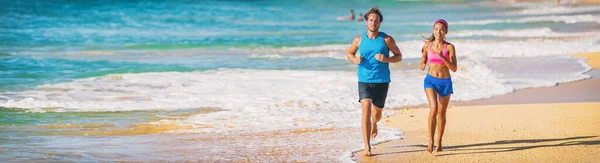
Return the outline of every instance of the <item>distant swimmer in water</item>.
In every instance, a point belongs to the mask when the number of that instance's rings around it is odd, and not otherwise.
[[[354,20],[355,16],[353,11],[351,8],[350,13],[350,15],[348,16],[343,16],[337,17],[337,20]]]
[[[363,15],[364,14],[360,13],[358,19],[357,17],[357,21],[363,21]]]

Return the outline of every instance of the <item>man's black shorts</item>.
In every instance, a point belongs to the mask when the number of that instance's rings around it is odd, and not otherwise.
[[[389,86],[389,83],[365,83],[359,82],[358,85],[359,95],[359,99],[358,103],[360,100],[368,98],[372,99],[372,103],[377,107],[380,108],[384,108],[388,90]]]

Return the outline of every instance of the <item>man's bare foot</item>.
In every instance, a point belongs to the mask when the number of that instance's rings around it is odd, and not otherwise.
[[[377,124],[375,122],[372,126],[372,133],[371,134],[372,138],[370,139],[373,139],[377,136],[378,132]]]
[[[436,145],[436,152],[442,152],[442,146],[443,145],[440,144]]]
[[[429,143],[428,147],[426,149],[427,152],[432,153],[433,151],[433,143]]]
[[[365,149],[363,155],[363,156],[367,156],[367,157],[371,156],[371,149],[369,148],[367,149]]]

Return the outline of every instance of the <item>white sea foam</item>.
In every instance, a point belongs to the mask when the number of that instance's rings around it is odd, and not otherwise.
[[[596,12],[600,12],[600,6],[596,5],[597,6],[545,6],[529,6],[529,7],[517,12],[511,13],[508,14],[512,15],[532,15],[553,14],[573,14],[577,13]]]
[[[299,47],[268,48],[253,49],[251,57],[264,58],[271,58],[275,55],[280,58],[318,58],[322,57],[340,59],[346,59],[346,51],[349,47],[349,45],[323,45],[321,46]],[[275,54],[269,54],[271,53],[277,53]]]
[[[520,2],[513,0],[500,0],[502,1],[511,3],[510,6],[517,7],[526,8],[530,8],[549,7],[556,7],[556,2],[554,1],[543,1],[535,2],[537,1],[525,2]],[[576,0],[561,0],[560,4],[570,4],[575,3]]]
[[[277,59],[284,58],[284,57],[278,54],[269,54],[261,55],[257,54],[253,54],[248,57],[250,58],[266,59]]]
[[[459,49],[459,56],[474,55],[485,55],[489,57],[516,57],[537,56],[560,55],[570,54],[579,52],[594,51],[600,49],[595,41],[572,41],[568,40],[544,41],[530,41],[524,40],[518,41],[503,41],[499,42],[493,41],[469,40],[454,40],[457,38],[473,36],[485,36],[506,37],[525,38],[529,37],[534,38],[545,38],[580,37],[585,37],[589,40],[598,40],[598,36],[600,36],[600,32],[579,32],[569,33],[555,32],[548,28],[532,28],[528,29],[485,30],[477,30],[453,31],[447,35],[448,41],[454,43]],[[323,58],[346,59],[346,52],[350,46],[346,44],[334,45],[308,47],[286,48],[265,48],[259,50],[255,49],[250,57],[263,58]],[[412,40],[414,41],[406,41],[396,42],[404,58],[421,58],[420,50],[423,45],[423,41]],[[515,47],[528,47],[522,48],[515,49]]]
[[[71,91],[43,91],[49,89],[44,89],[16,92],[17,96],[11,96],[3,95],[4,102],[2,106],[29,108],[58,107],[68,110],[83,111],[102,111],[164,109],[176,109],[194,107],[220,107],[232,110],[255,108],[253,109],[288,107],[297,108],[318,108],[322,107],[341,108],[353,106],[352,100],[348,103],[340,103],[341,100],[326,99],[325,96],[342,96],[334,99],[356,94],[355,89],[355,71],[302,71],[252,70],[222,69],[202,72],[180,73],[175,72],[111,75],[100,77],[77,80],[72,82],[43,85],[38,88],[53,88]],[[489,79],[495,79],[494,74],[512,74],[510,70],[503,71],[502,67],[486,68],[503,62],[495,58],[511,58],[564,55],[580,52],[600,50],[597,43],[589,41],[584,42],[580,41],[516,41],[494,42],[472,41],[451,41],[457,48],[460,64],[459,73],[455,73],[453,77],[457,81],[484,77],[480,75],[490,75]],[[394,82],[403,81],[397,87],[407,86],[406,90],[419,84],[424,73],[410,70],[403,70],[394,72]],[[423,41],[407,41],[397,42],[405,58],[421,58],[420,48]],[[417,100],[420,96],[413,97],[409,94],[391,94],[390,102],[394,107],[418,104],[425,102]],[[574,73],[563,80],[553,80],[559,82],[582,79],[576,76],[589,68],[577,63],[581,69],[561,73],[557,76]],[[568,61],[568,58],[551,58],[540,63],[549,63],[563,65],[579,61]],[[474,96],[465,99],[481,98],[489,96]],[[512,66],[527,65],[531,65],[524,62]],[[343,45],[333,47],[333,52]],[[311,51],[311,47],[300,50]],[[517,79],[525,77],[518,75]],[[326,53],[321,57],[328,57]],[[457,95],[455,99],[463,97]],[[339,83],[334,85],[328,83]],[[525,87],[535,87],[535,85]]]
[[[568,33],[563,33],[555,32],[549,28],[546,27],[542,28],[517,29],[493,30],[472,30],[456,31],[448,34],[448,37],[452,38],[453,37],[458,37],[481,36],[485,36],[506,37],[517,37],[521,38],[526,37],[562,37],[577,36],[581,36],[600,35],[600,32],[590,32]]]
[[[235,69],[220,69],[208,71],[183,73],[175,72],[110,75],[78,80],[72,82],[42,85],[38,89],[20,92],[7,92],[0,100],[0,106],[37,109],[46,108],[60,108],[56,111],[112,111],[135,110],[169,110],[202,107],[218,107],[227,111],[192,116],[183,122],[199,126],[208,125],[212,128],[199,128],[195,131],[209,132],[264,131],[284,129],[331,127],[358,127],[360,113],[356,88],[356,75],[354,70],[342,71],[259,70]],[[459,58],[459,71],[453,74],[455,94],[452,100],[471,100],[509,93],[517,89],[523,88],[555,85],[559,82],[566,82],[584,79],[590,77],[582,74],[590,68],[580,61],[563,55],[584,51],[598,51],[600,47],[592,43],[574,42],[563,42],[558,47],[556,42],[486,42],[456,41],[455,44]],[[392,81],[386,106],[390,108],[424,104],[427,99],[423,96],[422,81],[425,73],[414,69],[397,69],[392,69]],[[409,41],[400,43],[412,48],[403,48],[406,58],[420,58],[420,49],[421,41]]]
[[[197,60],[203,60],[203,57],[212,57],[216,58],[220,56],[234,54],[258,59],[313,58],[332,58],[345,60],[349,44],[339,44],[335,45],[326,45],[320,46],[298,47],[266,48],[257,48],[247,49],[239,48],[219,49],[215,50],[199,48],[195,49],[166,50],[162,51],[140,51],[136,50],[118,51],[110,51],[109,54],[119,54],[118,57],[111,55],[83,55],[82,59],[90,60],[120,60],[155,63],[153,62],[183,64],[193,64]],[[513,29],[495,30],[464,30],[452,31],[446,36],[450,42],[457,38],[480,36],[487,36],[511,38],[550,38],[573,37],[590,37],[590,39],[594,39],[600,36],[600,31],[584,32],[556,32],[547,27],[542,27],[538,28]],[[555,43],[541,42],[537,42],[513,41],[500,44],[504,47],[520,46],[519,44],[526,43],[536,47],[545,47],[543,48],[527,48],[522,50],[512,51],[498,51],[488,54],[498,57],[530,56],[547,55],[556,55],[582,51],[575,43],[568,41],[556,41]],[[417,58],[421,56],[418,52],[422,46],[423,41],[403,41],[397,43],[405,58]],[[461,50],[484,50],[480,47],[496,48],[488,45],[495,45],[487,43],[480,44],[479,41],[461,41],[468,46],[461,45]],[[572,23],[586,20],[600,22],[600,16],[584,15],[577,15],[578,19],[571,20],[572,16],[557,16],[563,20]],[[455,22],[458,24],[484,24],[496,22],[493,20],[482,20],[480,21],[463,21]],[[71,52],[67,53],[59,53],[52,56],[57,57],[65,56],[70,57],[79,57],[71,54],[89,54],[94,52]],[[525,54],[521,52],[534,50],[537,51],[541,50],[542,53]],[[546,19],[530,18],[533,22]],[[407,36],[414,37],[416,34],[405,34],[402,36]],[[590,47],[584,44],[588,44],[591,42],[583,42],[585,47]],[[156,60],[156,57],[164,57],[160,60]],[[163,59],[170,56],[173,59]],[[554,46],[554,44],[561,44],[561,46]],[[529,19],[523,19],[523,21],[529,21]],[[458,45],[462,42],[456,42]]]
[[[450,26],[455,25],[482,25],[502,23],[523,23],[546,22],[560,22],[569,24],[576,23],[580,23],[591,22],[600,23],[600,16],[596,15],[588,14],[583,14],[579,15],[559,15],[539,16],[535,16],[515,18],[493,19],[472,20],[456,21],[449,22]],[[431,25],[431,22],[423,22],[415,24],[422,25]]]
[[[596,12],[600,12],[600,5],[569,5],[576,2],[573,0],[562,0],[559,7],[554,1],[550,2],[541,2],[521,3],[517,3],[511,4],[511,6],[520,8],[522,9],[517,11],[506,13],[500,13],[503,15],[533,15],[556,14],[574,14],[581,13]]]

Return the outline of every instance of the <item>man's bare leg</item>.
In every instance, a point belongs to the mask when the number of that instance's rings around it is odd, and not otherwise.
[[[378,129],[377,122],[381,120],[382,116],[382,109],[384,108],[378,108],[377,106],[373,105],[372,106],[372,125],[371,130],[372,128],[371,137],[373,140],[378,134]]]
[[[363,136],[364,148],[365,146],[363,155],[366,156],[371,156],[370,137],[371,139],[371,110],[372,100],[367,98],[361,100],[362,114],[362,121],[361,125]]]

